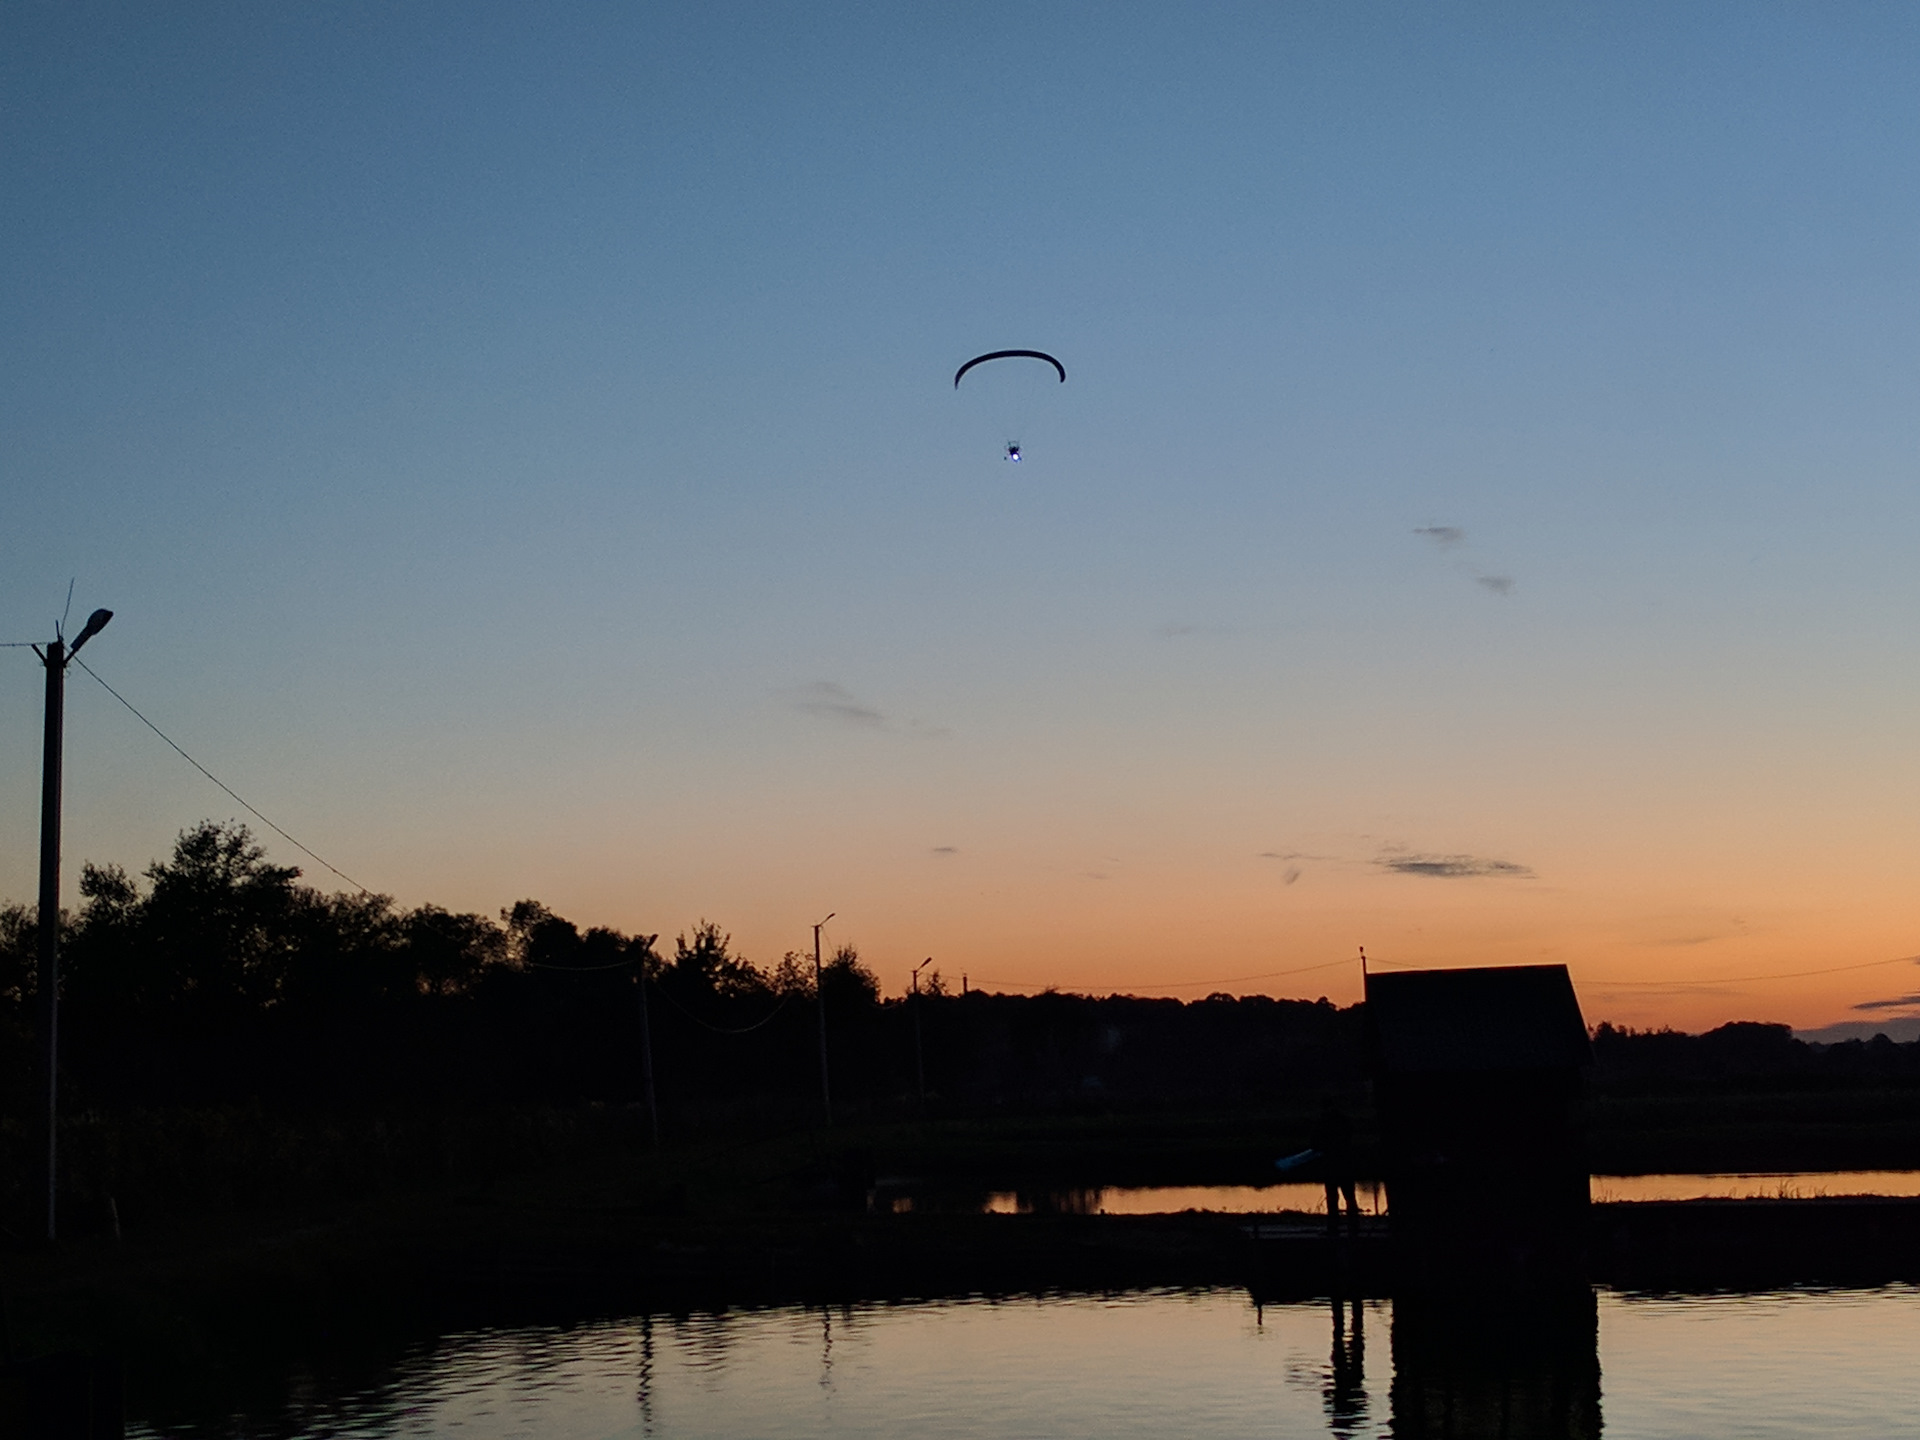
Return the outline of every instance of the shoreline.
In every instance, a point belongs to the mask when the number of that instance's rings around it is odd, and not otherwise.
[[[844,1306],[1192,1289],[1240,1289],[1257,1305],[1395,1296],[1396,1255],[1385,1221],[1366,1223],[1357,1242],[1328,1242],[1323,1216],[1186,1214],[1153,1216],[783,1214],[748,1217],[646,1215],[629,1206],[426,1205],[345,1215],[286,1217],[276,1224],[214,1225],[164,1243],[86,1241],[54,1254],[11,1249],[0,1258],[9,1359],[82,1354],[107,1365],[142,1412],[203,1416],[270,1409],[295,1374],[349,1365],[377,1371],[405,1353],[453,1332],[794,1306]],[[1920,1198],[1622,1201],[1590,1207],[1587,1273],[1557,1279],[1632,1293],[1754,1292],[1800,1286],[1868,1287],[1920,1280]]]

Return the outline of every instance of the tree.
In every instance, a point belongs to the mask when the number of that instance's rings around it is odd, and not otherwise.
[[[781,997],[794,1000],[811,1000],[815,991],[813,957],[809,954],[790,950],[785,953],[774,969],[769,981],[771,989]]]
[[[282,996],[297,949],[289,922],[299,900],[297,867],[271,865],[245,825],[207,821],[179,834],[170,861],[150,864],[145,873],[151,887],[143,902],[131,881],[117,867],[89,868],[82,876],[89,903],[85,923],[138,943],[133,947],[112,945],[124,997],[153,996],[218,1008],[270,1006]]]
[[[838,1013],[847,1008],[869,1009],[878,1003],[881,991],[880,981],[875,973],[862,962],[855,947],[850,944],[843,944],[837,948],[822,968],[821,982],[830,1012]]]
[[[707,992],[725,1000],[765,996],[769,990],[768,978],[749,962],[730,952],[731,937],[711,922],[702,919],[694,928],[691,938],[684,934],[675,938],[675,955],[668,974],[679,989],[689,992]]]
[[[499,926],[478,914],[458,914],[430,904],[406,913],[399,924],[415,986],[424,997],[445,998],[470,994],[488,968],[506,963],[508,952],[508,934]]]
[[[35,908],[11,902],[0,909],[0,1006],[24,1011],[34,996],[36,985],[37,943],[37,916]]]

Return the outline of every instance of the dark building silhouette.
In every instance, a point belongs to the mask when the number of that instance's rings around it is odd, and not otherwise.
[[[1585,1275],[1588,1174],[1584,1143],[1585,1090],[1593,1056],[1568,971],[1558,965],[1375,974],[1367,980],[1367,1013],[1394,1249],[1392,1432],[1409,1440],[1526,1436],[1544,1440],[1594,1440],[1601,1428],[1595,1300]]]
[[[1564,965],[1372,973],[1365,985],[1392,1232],[1404,1279],[1503,1285],[1537,1279],[1546,1284],[1578,1271],[1585,1238],[1588,1180],[1584,1141],[1584,1095],[1592,1054],[1580,1008]]]

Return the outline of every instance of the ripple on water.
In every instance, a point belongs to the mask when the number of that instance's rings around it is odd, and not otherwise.
[[[399,1357],[380,1384],[329,1389],[314,1375],[295,1378],[288,1412],[273,1423],[235,1422],[228,1433],[375,1440],[472,1440],[759,1437],[779,1440],[994,1437],[1332,1435],[1360,1440],[1392,1434],[1393,1308],[1383,1301],[1343,1311],[1338,1332],[1328,1303],[1254,1307],[1243,1292],[1214,1290],[765,1310],[455,1334]],[[1601,1293],[1597,1312],[1601,1401],[1608,1440],[1781,1436],[1918,1436],[1910,1358],[1920,1352],[1920,1288],[1900,1286],[1873,1290],[1814,1290],[1685,1297]],[[1529,1371],[1522,1386],[1559,1383]]]

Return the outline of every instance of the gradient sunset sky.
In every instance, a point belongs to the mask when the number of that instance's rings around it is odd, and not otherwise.
[[[915,960],[989,986],[1358,997],[1357,945],[1389,965],[1567,962],[1591,1020],[1700,1027],[1726,1020],[1919,1022],[1920,802],[1920,11],[1897,5],[93,5],[20,2],[0,17],[4,525],[0,640],[45,639],[65,602],[118,613],[84,658],[178,742],[305,844],[374,890],[488,912],[530,895],[579,922],[670,934],[710,916],[756,961],[802,946],[822,914],[899,989]],[[78,671],[69,691],[67,895],[83,858],[142,866],[200,817],[248,817]],[[41,676],[29,650],[0,650],[0,897],[33,898]],[[1070,382],[1014,379],[955,395],[960,360],[1006,346],[1059,354]],[[273,857],[341,883],[275,839]]]

